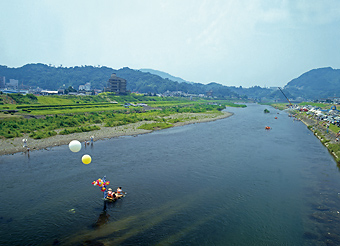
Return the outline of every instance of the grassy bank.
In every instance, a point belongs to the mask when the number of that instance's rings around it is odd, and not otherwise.
[[[340,129],[340,128],[336,126],[331,124],[332,125],[328,128],[327,128],[325,123],[316,119],[313,118],[313,117],[301,112],[297,111],[295,111],[296,115],[296,119],[297,118],[303,122],[314,134],[329,151],[334,157],[339,167],[340,165],[340,142],[336,142],[336,134]]]
[[[34,139],[42,139],[57,135],[65,135],[77,132],[86,132],[98,130],[102,127],[115,127],[138,122],[152,122],[153,126],[146,124],[140,127],[144,129],[150,129],[171,127],[173,123],[187,120],[179,118],[174,119],[168,116],[177,113],[194,113],[219,112],[227,106],[243,107],[245,105],[234,104],[233,102],[225,100],[209,100],[199,99],[195,101],[184,98],[166,98],[142,96],[138,95],[118,96],[112,94],[104,93],[97,96],[39,96],[39,97],[11,96],[12,100],[16,99],[20,102],[0,105],[0,110],[3,110],[0,116],[0,136],[3,138],[12,138],[23,137],[25,134]]]

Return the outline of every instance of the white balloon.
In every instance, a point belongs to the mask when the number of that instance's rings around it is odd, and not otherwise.
[[[81,143],[77,140],[72,140],[69,144],[69,149],[73,152],[79,152],[81,148]]]

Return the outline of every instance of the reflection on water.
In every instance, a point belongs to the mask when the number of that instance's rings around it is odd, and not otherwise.
[[[0,196],[2,203],[0,210],[0,245],[202,245],[313,245],[340,244],[336,230],[339,226],[340,179],[336,164],[327,151],[301,122],[294,122],[284,113],[272,109],[270,114],[263,114],[264,106],[250,105],[244,109],[227,109],[235,113],[232,117],[208,123],[194,124],[133,137],[127,137],[98,141],[76,153],[69,152],[67,145],[31,152],[29,157],[22,153],[0,157]],[[90,183],[105,174],[114,189],[121,185],[128,195],[114,203],[105,204],[102,199],[102,193]],[[90,154],[93,161],[88,165],[81,164],[81,155]],[[270,131],[263,130],[266,125],[273,127]]]

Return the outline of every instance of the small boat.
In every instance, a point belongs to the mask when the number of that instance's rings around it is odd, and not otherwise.
[[[266,130],[270,130],[272,128],[268,126],[265,127]]]
[[[111,202],[112,203],[118,200],[120,198],[110,198],[108,197],[103,200],[106,202]]]
[[[123,195],[121,195],[117,197],[113,198],[109,197],[104,198],[104,201],[107,202],[112,202],[110,203],[117,201],[117,200],[122,198],[126,196],[125,195],[128,193],[124,192]]]
[[[278,119],[278,117],[275,117],[275,119]]]

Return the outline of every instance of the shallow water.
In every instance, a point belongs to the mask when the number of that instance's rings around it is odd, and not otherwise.
[[[340,237],[336,236],[339,223],[340,175],[335,162],[326,149],[301,122],[294,122],[286,113],[270,108],[271,114],[263,114],[264,106],[251,104],[245,109],[227,108],[235,114],[227,119],[157,131],[150,134],[96,141],[93,147],[83,147],[79,153],[72,153],[67,146],[54,147],[47,150],[33,151],[29,157],[22,153],[0,157],[0,245],[102,245],[312,245],[340,244]],[[108,204],[105,211],[101,190],[90,183],[106,175],[113,188],[121,185],[128,195],[114,204]],[[81,156],[86,153],[91,155],[92,163],[88,165],[81,164]],[[263,130],[266,125],[273,127],[270,131]]]

